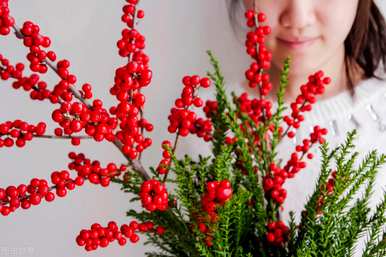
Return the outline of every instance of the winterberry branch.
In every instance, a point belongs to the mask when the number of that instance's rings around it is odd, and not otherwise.
[[[138,0],[125,0],[121,20],[128,26],[122,30],[122,37],[117,41],[118,52],[127,62],[115,70],[114,83],[109,92],[119,101],[107,111],[100,99],[90,100],[93,96],[90,84],[86,83],[78,90],[75,86],[77,79],[70,71],[70,62],[65,59],[56,61],[56,52],[47,50],[51,43],[51,39],[41,34],[39,25],[27,20],[19,30],[10,14],[7,0],[0,0],[0,35],[7,35],[13,30],[16,37],[22,40],[29,52],[26,56],[32,75],[23,76],[24,64],[11,65],[9,61],[0,55],[0,76],[2,80],[15,79],[11,87],[27,90],[33,100],[49,100],[54,104],[61,103],[52,113],[51,118],[61,127],[55,128],[54,135],[44,135],[45,123],[35,126],[19,120],[0,123],[0,146],[12,147],[15,141],[20,148],[33,137],[53,139],[71,139],[72,145],[78,145],[81,139],[107,140],[115,145],[128,160],[128,164],[117,166],[114,162],[101,167],[100,161],[88,159],[83,153],[69,153],[68,169],[78,173],[72,179],[68,170],[54,171],[51,175],[52,186],[42,179],[33,178],[28,186],[23,184],[0,189],[0,213],[5,216],[20,208],[27,209],[32,205],[37,205],[43,200],[52,201],[56,195],[61,197],[86,181],[106,187],[112,182],[122,184],[122,191],[136,195],[130,201],[140,201],[144,209],[139,212],[131,210],[126,214],[137,219],[119,227],[113,220],[105,228],[95,222],[90,228],[82,229],[76,238],[77,244],[89,251],[108,246],[110,242],[117,241],[119,245],[125,245],[129,239],[134,244],[139,240],[138,233],[147,233],[149,243],[157,245],[169,256],[253,255],[264,256],[291,256],[302,250],[299,245],[318,256],[331,254],[319,251],[327,246],[318,244],[321,240],[306,235],[309,231],[318,237],[322,234],[337,235],[336,240],[328,240],[329,246],[347,236],[340,223],[351,229],[358,224],[350,224],[350,218],[341,219],[338,213],[335,226],[326,227],[323,220],[314,226],[311,219],[298,227],[291,221],[288,228],[278,213],[288,194],[282,185],[306,166],[305,158],[312,159],[314,155],[309,151],[315,144],[324,142],[325,129],[315,126],[310,136],[297,146],[285,166],[277,159],[276,145],[284,136],[293,137],[304,118],[303,113],[311,110],[317,95],[323,93],[324,87],[330,81],[320,72],[311,75],[307,84],[302,86],[300,95],[291,106],[292,114],[282,118],[284,87],[288,82],[289,65],[287,60],[278,93],[278,111],[272,116],[272,103],[266,97],[272,88],[267,70],[271,64],[272,55],[265,46],[266,38],[271,32],[271,28],[264,25],[266,15],[249,9],[245,14],[249,29],[245,45],[252,62],[245,74],[251,88],[258,88],[258,97],[250,99],[247,93],[233,97],[235,108],[229,104],[224,87],[225,83],[217,61],[208,50],[215,72],[207,74],[216,85],[216,101],[207,101],[203,109],[207,119],[199,117],[190,107],[203,107],[203,102],[196,93],[200,87],[210,87],[210,78],[201,78],[197,75],[185,76],[182,81],[184,86],[181,96],[170,111],[168,131],[176,136],[173,144],[167,140],[162,141],[162,158],[156,170],[150,168],[155,177],[151,179],[140,161],[143,150],[152,144],[151,138],[144,138],[144,131],[153,131],[153,125],[145,119],[143,110],[146,98],[140,91],[151,83],[152,73],[149,64],[150,57],[145,54],[145,36],[135,29],[136,19],[144,18],[144,11],[137,9]],[[175,154],[178,140],[193,133],[207,142],[212,141],[214,156],[200,157],[198,163],[187,155],[179,161]],[[344,163],[344,150],[342,156],[336,159],[338,170],[320,191],[326,190],[334,195],[327,201],[333,201],[335,192],[343,192],[340,184],[350,184],[340,179],[351,174],[353,158]],[[49,70],[54,72],[61,78],[51,92],[45,82],[40,80],[40,76]],[[294,245],[297,229],[305,225],[307,233]],[[169,193],[165,185],[170,182],[177,186],[176,193]],[[176,179],[167,179],[169,171],[175,171]],[[358,217],[359,212],[352,212],[345,216]],[[316,210],[318,218],[324,215],[317,206]],[[282,119],[288,127],[283,134]],[[323,204],[323,199],[318,198],[316,204]],[[343,208],[341,200],[335,209]],[[346,176],[338,175],[343,168]],[[355,209],[365,209],[360,204]],[[328,167],[328,159],[323,166]],[[346,249],[348,244],[342,244]]]
[[[69,88],[70,90],[76,98],[86,105],[88,108],[92,108],[92,105],[85,99],[84,99],[78,91],[73,88],[75,87],[70,86]],[[14,31],[15,36],[19,39],[22,40],[24,37],[23,33],[22,33],[20,28],[15,24],[12,27]],[[60,77],[58,70],[52,62],[46,59],[43,62],[50,68]]]
[[[113,143],[120,151],[129,162],[133,169],[137,172],[146,180],[150,179],[150,177],[148,173],[141,163],[140,160],[133,160],[131,159],[126,155],[122,152],[122,148],[123,144],[118,140],[116,138],[113,142]],[[78,91],[73,88],[75,87],[70,86],[69,89],[75,97],[89,108],[92,109],[93,107],[91,103],[82,97],[82,96]],[[58,70],[52,62],[46,59],[45,58],[44,63],[51,69],[60,77],[61,77],[59,72]],[[25,38],[24,37],[20,29],[15,23],[12,27],[17,38],[21,39]],[[76,137],[74,138],[78,138],[80,137]]]

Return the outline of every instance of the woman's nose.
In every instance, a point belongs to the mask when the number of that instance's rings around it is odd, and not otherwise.
[[[284,27],[292,29],[301,29],[310,25],[315,22],[315,17],[313,3],[312,5],[313,0],[288,0],[286,4],[283,9],[282,13],[280,16],[280,24]]]

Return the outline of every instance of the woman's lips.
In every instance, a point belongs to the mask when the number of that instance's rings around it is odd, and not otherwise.
[[[309,46],[319,39],[319,37],[316,37],[312,38],[303,39],[293,40],[288,40],[280,38],[277,38],[278,42],[283,45],[289,48],[294,49],[299,49]]]

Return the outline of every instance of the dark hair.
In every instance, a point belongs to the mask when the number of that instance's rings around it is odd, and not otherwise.
[[[348,87],[352,90],[354,86],[353,77],[355,73],[353,64],[357,63],[363,69],[365,78],[370,78],[374,77],[380,79],[375,73],[377,69],[380,65],[383,65],[383,70],[386,74],[386,23],[385,18],[376,4],[373,0],[359,0],[357,12],[353,25],[344,43],[345,49],[345,59],[346,73],[348,80]],[[228,12],[229,18],[231,22],[233,30],[237,31],[236,24],[240,26],[237,19],[237,12],[241,7],[242,0],[227,0]]]

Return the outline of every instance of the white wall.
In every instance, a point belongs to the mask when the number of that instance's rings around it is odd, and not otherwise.
[[[228,83],[233,84],[241,78],[245,67],[248,63],[242,45],[234,38],[228,22],[224,0],[207,0],[184,1],[179,0],[157,1],[142,1],[141,5],[145,10],[146,16],[139,28],[147,38],[147,52],[151,59],[151,64],[154,74],[153,83],[146,90],[147,99],[146,116],[155,126],[153,147],[144,154],[144,165],[156,165],[160,157],[159,145],[164,138],[170,138],[166,131],[168,110],[180,91],[181,79],[184,74],[200,74],[204,75],[209,66],[205,50],[210,49],[219,57]],[[43,33],[52,37],[53,47],[61,58],[67,58],[72,61],[71,69],[77,75],[80,82],[89,82],[94,85],[94,92],[110,107],[115,100],[108,94],[115,68],[122,63],[116,52],[115,44],[119,36],[122,25],[120,21],[121,7],[124,1],[89,0],[72,0],[62,1],[32,0],[26,1],[16,0],[11,2],[12,13],[19,25],[23,20],[30,19],[40,24]],[[44,203],[27,211],[19,210],[7,217],[0,217],[0,256],[18,256],[57,257],[82,256],[86,252],[75,244],[75,237],[80,229],[88,227],[94,222],[105,224],[110,220],[116,220],[119,224],[130,221],[125,217],[125,212],[128,208],[128,196],[122,193],[116,184],[106,189],[96,186],[86,185],[70,193],[66,198],[56,200],[52,203]],[[2,166],[0,176],[0,186],[4,187],[11,184],[27,183],[31,177],[48,178],[53,170],[66,168],[67,160],[66,153],[75,149],[70,144],[62,141],[35,140],[22,149],[1,149],[0,160]],[[49,103],[32,102],[24,92],[12,90],[8,83],[1,82],[0,91],[0,121],[19,118],[35,123],[41,120],[49,120],[52,107]],[[101,161],[124,160],[113,146],[106,143],[97,144],[91,141],[82,143],[75,151],[82,151]],[[89,254],[89,256],[143,256],[145,249],[141,244],[120,247],[115,243],[107,248]],[[26,50],[12,36],[5,39],[0,37],[0,52],[10,57],[12,61],[21,61]],[[58,79],[54,76],[49,76],[48,80],[51,85]],[[191,149],[185,144],[182,151]],[[382,0],[383,9],[386,10],[386,3]],[[50,129],[54,124],[49,121]]]

